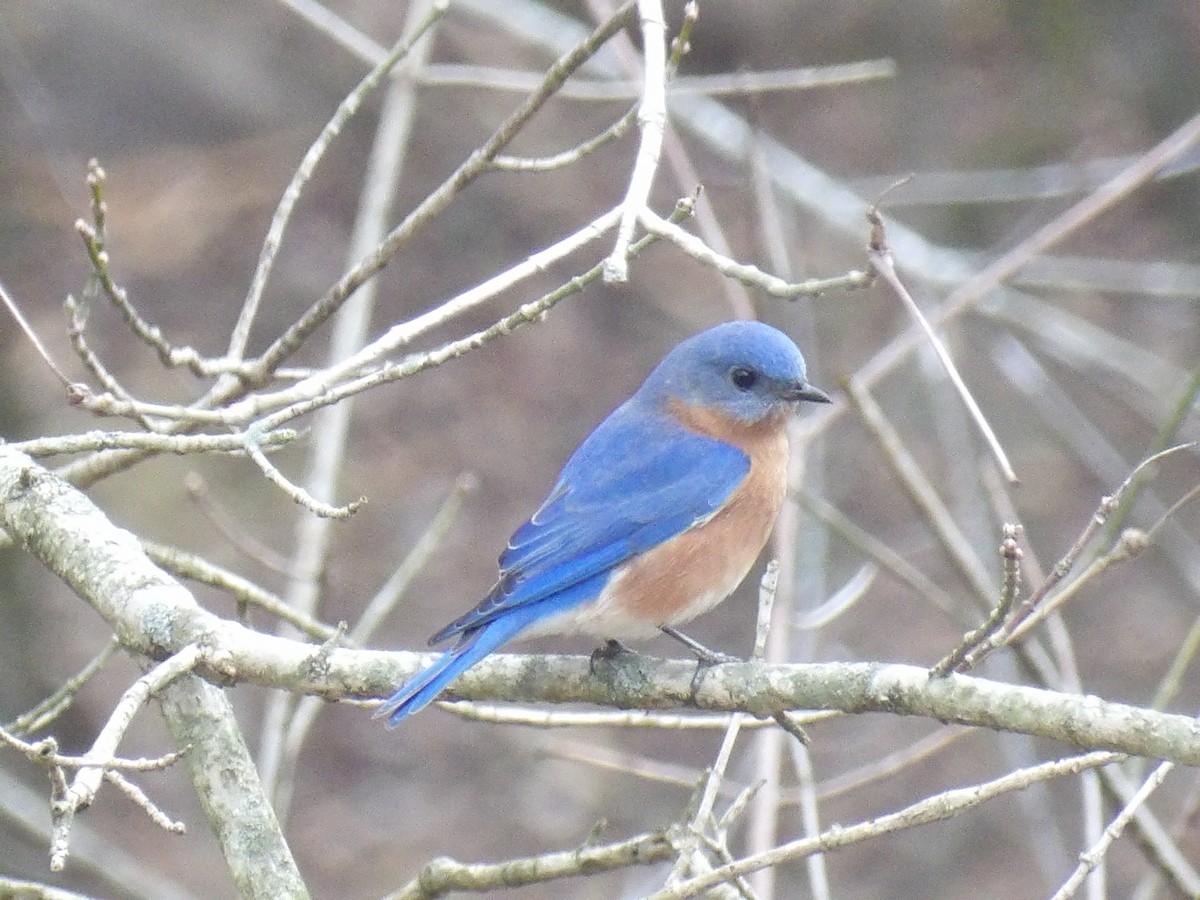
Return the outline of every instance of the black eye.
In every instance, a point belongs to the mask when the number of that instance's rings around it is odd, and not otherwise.
[[[757,373],[750,369],[743,367],[735,367],[730,370],[729,375],[730,381],[738,390],[747,391],[751,389],[756,383],[758,379]]]

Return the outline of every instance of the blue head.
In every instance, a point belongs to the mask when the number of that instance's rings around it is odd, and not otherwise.
[[[656,403],[677,399],[689,404],[708,408],[747,424],[790,412],[800,401],[829,402],[829,396],[807,383],[804,357],[791,339],[773,327],[754,321],[734,321],[715,326],[682,342],[673,349],[650,375],[638,393],[640,399]]]

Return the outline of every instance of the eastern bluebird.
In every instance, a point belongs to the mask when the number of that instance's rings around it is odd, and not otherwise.
[[[457,676],[519,634],[586,632],[604,638],[643,638],[693,619],[726,598],[746,576],[767,540],[785,495],[788,458],[787,420],[800,401],[829,402],[827,394],[807,383],[805,361],[795,344],[781,332],[760,322],[738,321],[719,325],[683,341],[662,360],[637,392],[604,420],[570,457],[545,502],[511,537],[499,560],[499,581],[476,607],[434,634],[430,646],[458,637],[458,643],[404,685],[374,714],[393,726],[432,702]]]

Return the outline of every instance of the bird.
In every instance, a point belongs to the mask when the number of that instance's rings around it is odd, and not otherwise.
[[[374,713],[393,727],[434,701],[456,677],[518,635],[585,633],[608,639],[610,648],[625,649],[618,639],[645,639],[662,631],[689,642],[676,627],[707,611],[730,595],[746,576],[765,545],[786,495],[789,448],[787,423],[802,402],[829,403],[831,397],[808,382],[805,359],[795,343],[780,330],[755,320],[722,323],[683,340],[664,357],[634,394],[602,421],[571,455],[542,505],[513,534],[499,558],[499,579],[479,604],[429,638],[430,647],[458,640],[435,661],[404,684]]]

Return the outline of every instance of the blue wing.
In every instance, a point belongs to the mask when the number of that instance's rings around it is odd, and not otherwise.
[[[529,520],[515,532],[500,559],[500,581],[478,606],[431,637],[430,644],[475,631],[507,613],[556,598],[551,609],[541,608],[537,617],[570,608],[597,595],[605,579],[595,579],[620,563],[697,525],[717,511],[750,471],[748,455],[732,445],[691,432],[670,419],[637,407],[634,399],[618,409],[594,431],[569,460],[551,494]],[[596,580],[591,591],[567,591],[574,586]]]

